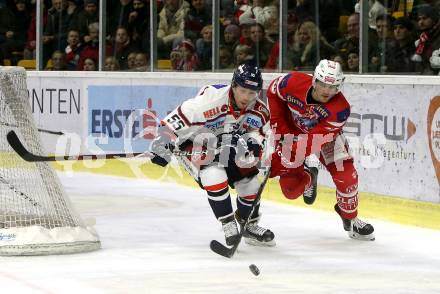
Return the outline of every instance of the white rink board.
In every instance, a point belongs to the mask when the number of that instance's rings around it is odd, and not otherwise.
[[[438,173],[440,176],[440,102],[432,99],[440,94],[440,83],[438,77],[386,76],[348,76],[343,91],[352,106],[352,115],[345,129],[352,143],[352,147],[356,147],[356,142],[365,142],[365,136],[374,133],[390,136],[385,145],[373,148],[373,155],[367,161],[374,160],[373,165],[377,168],[368,168],[368,164],[359,162],[365,149],[354,148],[360,180],[360,190],[364,191],[389,195],[398,195],[405,198],[440,203],[440,195]],[[185,98],[182,93],[191,93],[206,84],[221,83],[228,83],[232,75],[224,73],[114,73],[56,72],[28,72],[28,87],[31,93],[43,93],[44,111],[36,108],[34,112],[39,128],[62,130],[78,134],[81,142],[85,142],[90,130],[91,115],[88,102],[105,107],[106,102],[99,104],[94,103],[96,97],[89,97],[91,89],[97,88],[99,92],[109,86],[109,94],[117,93],[118,87],[125,89],[123,97],[109,97],[109,106],[117,98],[135,109],[138,102],[131,103],[130,99],[139,100],[151,98],[154,106],[161,109],[158,113],[158,117],[178,104]],[[48,152],[65,151],[65,141],[59,141],[57,150],[57,138],[51,135],[42,135]],[[326,173],[320,173],[320,184],[334,186]],[[271,79],[279,75],[273,74],[264,75],[266,88]],[[88,151],[84,143],[75,150]],[[100,127],[104,129],[102,122],[98,122],[92,129]],[[118,104],[109,111],[119,108]],[[80,104],[79,113],[75,107]],[[138,90],[129,92],[131,87]],[[142,90],[146,93],[135,93]],[[428,118],[428,110],[432,114]]]

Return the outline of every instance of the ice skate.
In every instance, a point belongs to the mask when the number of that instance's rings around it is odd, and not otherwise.
[[[274,238],[274,233],[270,230],[265,228],[258,225],[259,217],[258,217],[250,219],[245,228],[245,231],[243,232],[243,236],[245,243],[250,245],[257,246],[266,246],[271,247],[276,245]],[[237,212],[236,217],[239,223],[241,224],[245,221],[239,217]]]
[[[353,239],[360,240],[374,241],[375,239],[374,233],[374,229],[372,225],[364,222],[362,221],[358,218],[357,217],[353,219],[352,220],[343,218],[340,213],[340,210],[337,204],[335,206],[336,213],[337,212],[341,218],[343,222],[343,226],[345,231],[347,231],[349,237]]]
[[[224,232],[225,236],[225,240],[227,245],[230,246],[234,245],[237,242],[239,234],[238,228],[237,224],[233,215],[232,215],[228,217],[222,220],[221,219],[222,224],[222,228]]]
[[[311,205],[313,204],[316,198],[317,194],[317,184],[318,172],[318,168],[314,167],[309,167],[306,165],[304,165],[304,170],[309,173],[311,177],[311,181],[310,184],[305,190],[303,194],[303,199],[306,204]]]

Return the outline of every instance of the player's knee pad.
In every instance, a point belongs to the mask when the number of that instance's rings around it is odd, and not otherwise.
[[[260,182],[258,180],[257,176],[253,176],[253,177],[246,178],[239,181],[235,183],[235,188],[239,197],[244,198],[251,195],[256,195],[260,186]]]
[[[216,165],[211,165],[202,169],[199,174],[200,181],[203,187],[210,186],[214,185],[219,183],[228,182],[228,178],[225,169]]]
[[[302,170],[303,171],[293,174],[289,174],[281,175],[279,182],[281,189],[285,197],[289,199],[295,199],[304,193],[305,187],[309,184],[310,180],[310,176]]]

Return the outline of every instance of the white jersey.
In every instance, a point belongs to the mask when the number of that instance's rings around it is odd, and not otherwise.
[[[269,120],[269,110],[263,101],[257,99],[249,105],[246,109],[239,111],[234,111],[232,104],[233,94],[231,86],[221,85],[209,85],[202,88],[195,97],[186,101],[178,107],[163,119],[162,123],[172,130],[178,138],[177,144],[181,143],[188,139],[193,141],[196,136],[201,133],[206,132],[213,134],[218,138],[225,134],[235,134],[242,135],[247,134],[262,144],[265,136],[270,127]]]

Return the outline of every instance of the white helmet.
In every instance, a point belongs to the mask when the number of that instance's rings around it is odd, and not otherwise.
[[[319,63],[315,69],[313,79],[313,86],[315,86],[317,80],[329,85],[336,86],[338,93],[343,84],[345,78],[342,71],[341,66],[338,62],[333,61],[324,59],[319,62]]]

